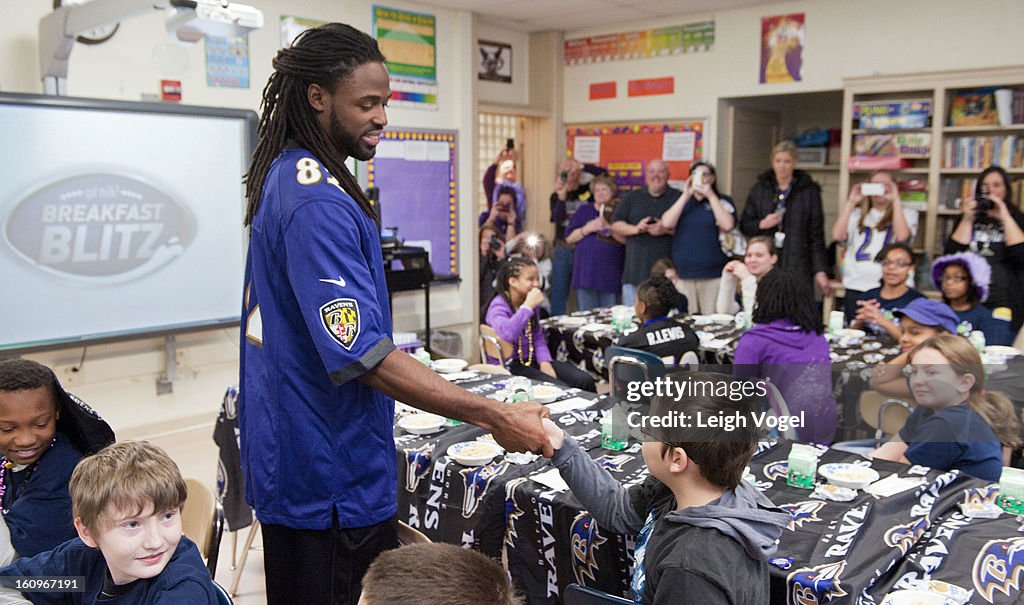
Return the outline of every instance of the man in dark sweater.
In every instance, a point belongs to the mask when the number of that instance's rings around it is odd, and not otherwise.
[[[731,603],[737,605],[761,605],[769,601],[769,574],[767,563],[790,517],[740,477],[756,449],[759,433],[753,415],[760,407],[754,398],[742,397],[737,401],[707,393],[740,393],[741,384],[726,375],[690,371],[670,376],[692,396],[679,398],[655,397],[649,417],[632,418],[631,425],[640,424],[646,436],[642,454],[651,474],[642,484],[626,489],[550,420],[543,420],[555,452],[552,460],[576,496],[604,531],[637,534],[632,589],[634,602],[649,604],[671,603],[678,604]],[[737,423],[733,431],[694,425],[683,428],[653,428],[653,416],[664,426],[674,418],[696,418],[698,413],[705,417],[745,418],[745,428]],[[699,389],[707,396],[693,396],[699,385],[713,384]]]

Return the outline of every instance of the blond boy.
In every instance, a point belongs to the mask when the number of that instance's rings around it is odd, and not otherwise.
[[[163,604],[180,603],[217,605],[213,583],[194,543],[182,536],[181,509],[187,494],[186,486],[176,465],[162,449],[147,443],[127,441],[112,445],[81,461],[72,474],[70,486],[75,526],[79,536],[49,551],[30,558],[23,558],[0,570],[0,576],[82,576],[81,592],[24,592],[24,599],[32,603],[77,605],[99,603]],[[25,603],[9,592],[0,597],[0,603]]]

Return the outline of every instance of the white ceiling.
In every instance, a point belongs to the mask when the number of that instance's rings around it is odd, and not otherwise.
[[[422,3],[439,7],[471,11],[486,17],[487,21],[521,31],[572,30],[609,25],[699,13],[705,13],[774,2],[779,0],[423,0]]]

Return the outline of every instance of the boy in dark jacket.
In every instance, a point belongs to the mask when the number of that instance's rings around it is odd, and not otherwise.
[[[0,577],[42,576],[79,578],[76,592],[25,591],[23,601],[12,588],[0,588],[0,603],[15,604],[78,605],[111,602],[137,605],[160,604],[218,605],[218,598],[214,584],[195,544],[182,535],[181,510],[187,496],[187,488],[177,466],[162,449],[145,442],[126,441],[112,445],[80,462],[69,480],[75,527],[79,535],[50,551],[20,559],[0,570]]]
[[[769,574],[767,563],[790,517],[740,477],[754,453],[760,433],[752,416],[760,406],[752,397],[738,397],[742,383],[721,374],[690,372],[669,376],[691,395],[679,398],[655,397],[649,417],[632,418],[631,425],[645,421],[643,455],[651,475],[642,484],[626,489],[550,420],[543,420],[555,452],[552,460],[575,495],[606,531],[637,534],[634,571],[631,585],[634,602],[649,604],[678,604],[731,603],[737,605],[760,605],[769,602]],[[713,415],[737,421],[733,431],[699,426],[694,422],[679,428],[653,428],[655,416],[662,426],[674,419],[694,419],[698,413],[705,419]]]

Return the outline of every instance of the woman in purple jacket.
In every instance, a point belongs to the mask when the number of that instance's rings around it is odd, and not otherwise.
[[[803,416],[804,424],[796,428],[799,440],[825,444],[832,443],[837,425],[837,404],[832,394],[831,367],[828,343],[824,337],[821,315],[816,308],[810,284],[787,271],[777,269],[767,273],[758,285],[752,319],[755,325],[740,338],[734,357],[734,374],[739,377],[768,379],[778,387],[791,415]]]
[[[538,308],[545,298],[540,287],[539,270],[532,260],[522,257],[515,257],[509,259],[498,271],[496,293],[488,306],[485,316],[485,323],[493,328],[501,339],[511,343],[513,347],[513,359],[508,369],[514,374],[544,381],[557,383],[592,392],[596,390],[594,380],[585,372],[566,362],[553,359],[545,341]]]

